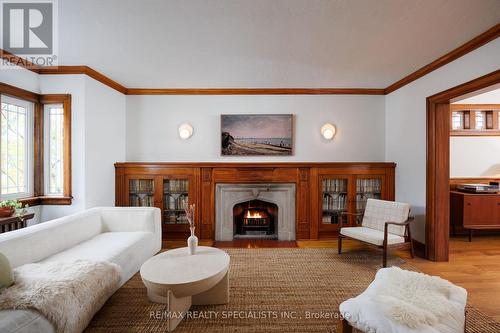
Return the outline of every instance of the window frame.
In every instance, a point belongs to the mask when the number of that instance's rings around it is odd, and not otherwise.
[[[500,104],[450,104],[450,136],[500,136],[500,128],[499,124],[500,120]],[[453,112],[462,112],[462,129],[453,129]],[[476,112],[484,112],[484,128],[480,129],[476,129]],[[487,128],[488,124],[489,113],[491,113],[491,128]]]
[[[0,96],[4,95],[34,103],[33,104],[33,122],[32,126],[33,134],[33,141],[32,145],[33,153],[33,170],[32,195],[24,198],[19,198],[20,201],[31,206],[40,205],[71,205],[72,201],[71,152],[71,94],[38,94],[0,82]],[[44,148],[45,137],[44,132],[44,104],[63,104],[64,115],[63,128],[64,133],[63,150],[64,166],[63,170],[64,174],[63,179],[63,195],[45,195]]]
[[[0,103],[4,103],[4,102],[15,105],[18,100],[22,105],[17,105],[24,107],[27,111],[25,128],[26,132],[26,141],[27,145],[25,153],[27,174],[25,177],[25,184],[26,190],[25,192],[21,192],[9,194],[0,194],[0,200],[14,200],[33,195],[34,191],[34,127],[34,116],[35,106],[33,102],[6,94],[2,94],[0,97]],[[0,150],[1,152],[1,145]]]

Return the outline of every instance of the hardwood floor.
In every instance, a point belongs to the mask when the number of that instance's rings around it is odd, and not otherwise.
[[[450,262],[433,262],[420,258],[411,259],[407,251],[395,251],[395,254],[403,258],[423,272],[432,275],[437,275],[467,289],[469,303],[500,323],[500,236],[478,236],[474,238],[472,243],[469,243],[467,236],[450,238]],[[250,241],[245,239],[231,242],[200,242],[200,245],[213,246],[224,248],[232,247],[245,248],[284,247],[315,248],[337,248],[337,240],[282,242],[266,240]],[[351,240],[344,240],[343,245],[343,251],[365,249],[373,251],[380,251],[376,249]],[[185,246],[185,241],[168,241],[163,244],[166,249]]]

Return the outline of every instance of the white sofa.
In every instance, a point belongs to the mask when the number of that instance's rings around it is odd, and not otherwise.
[[[82,212],[11,232],[0,234],[0,250],[9,260],[13,268],[29,263],[55,261],[71,261],[82,259],[111,262],[120,266],[122,271],[120,286],[132,277],[140,268],[145,261],[160,251],[161,247],[161,211],[157,208],[109,207],[111,208],[93,208]],[[1,333],[54,332],[53,327],[46,319],[34,311],[14,310],[0,311],[0,329]]]

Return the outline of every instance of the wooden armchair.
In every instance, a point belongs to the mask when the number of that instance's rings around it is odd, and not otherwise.
[[[409,249],[412,259],[414,256],[413,242],[411,236],[410,223],[414,218],[409,216],[410,208],[410,204],[396,202],[372,199],[368,199],[364,214],[358,214],[346,213],[346,214],[358,216],[362,215],[362,223],[360,227],[345,227],[340,229],[338,241],[338,253],[341,254],[342,250],[342,239],[345,238],[353,239],[383,249],[383,267],[387,267],[387,254],[388,250],[398,248]]]

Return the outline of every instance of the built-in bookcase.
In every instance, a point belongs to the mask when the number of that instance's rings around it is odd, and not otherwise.
[[[326,178],[322,180],[322,195],[323,205],[322,224],[340,225],[343,221],[344,225],[347,221],[345,213],[348,211],[348,178]]]
[[[296,240],[337,239],[340,228],[359,225],[362,220],[355,215],[363,212],[369,198],[388,200],[394,200],[395,179],[394,175],[396,164],[388,162],[367,162],[311,163],[304,162],[294,163],[232,163],[116,163],[116,206],[152,206],[161,210],[163,240],[185,240],[189,235],[189,225],[182,207],[182,201],[186,200],[191,204],[196,204],[195,232],[200,239],[215,240],[218,228],[217,184],[270,184],[279,183],[294,184],[296,193],[291,200],[295,200],[295,235]]]
[[[361,225],[363,215],[368,198],[379,199],[391,199],[386,189],[386,174],[336,174],[337,170],[331,172],[333,173],[328,175],[328,170],[319,170],[326,172],[319,175],[320,198],[322,199],[322,205],[320,209],[320,221],[318,230],[320,238],[335,237],[342,227],[355,226]]]
[[[189,202],[189,180],[185,179],[165,179],[163,183],[163,190],[164,198],[163,202],[164,206],[163,218],[165,224],[186,224],[188,223],[183,207],[183,201]]]
[[[367,200],[371,198],[374,199],[382,199],[382,178],[378,177],[373,178],[356,178],[356,212],[362,214],[366,207]],[[356,224],[360,225],[362,221],[362,216],[356,216]]]
[[[164,239],[183,239],[189,235],[189,225],[182,204],[184,200],[191,204],[194,203],[195,189],[192,184],[195,180],[195,170],[191,169],[169,169],[160,175],[130,175],[125,177],[125,205],[135,207],[156,207],[162,210],[162,231]]]
[[[129,206],[140,207],[154,207],[154,179],[129,179],[129,192],[128,190],[129,198]]]

